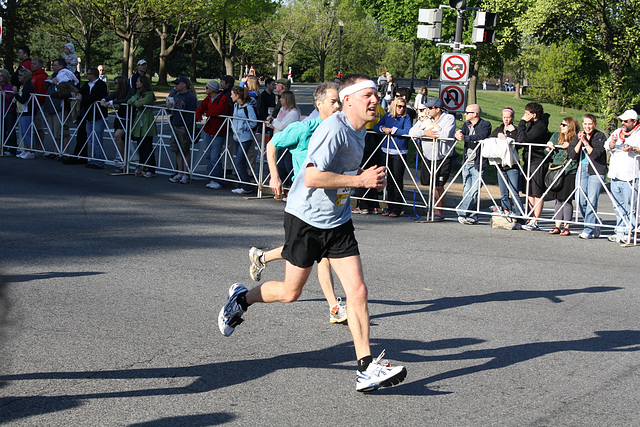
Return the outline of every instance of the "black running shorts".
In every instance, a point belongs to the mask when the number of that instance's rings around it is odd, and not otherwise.
[[[283,258],[295,266],[306,269],[323,258],[341,258],[360,255],[355,237],[353,224],[351,220],[333,229],[323,229],[314,227],[285,211],[284,216],[285,242],[282,252]]]

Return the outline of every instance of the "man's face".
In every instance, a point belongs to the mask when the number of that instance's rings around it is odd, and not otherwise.
[[[17,52],[17,56],[19,60],[23,61],[23,60],[27,59],[28,55],[27,56],[26,52],[21,49],[20,48]]]
[[[353,94],[349,95],[345,98],[345,104],[355,119],[367,123],[376,119],[376,109],[379,98],[375,89],[371,88],[365,88]]]
[[[220,83],[221,90],[226,90],[229,86],[227,82],[223,79],[222,80],[221,78]]]
[[[321,117],[324,119],[329,117],[340,109],[340,105],[338,93],[336,89],[327,89],[325,99],[317,104],[317,107]]]
[[[438,107],[428,107],[426,111],[427,111],[427,115],[428,115],[433,118],[438,119],[441,114],[442,110]]]
[[[101,66],[99,66],[98,69],[98,71],[100,75],[104,74],[104,68]]]
[[[42,67],[38,61],[32,61],[31,66],[31,70],[33,74],[43,68]]]
[[[286,90],[284,86],[280,83],[277,83],[276,86],[276,92],[279,94]]]
[[[628,120],[624,120],[623,123],[623,127],[626,132],[628,132],[630,131],[636,126],[638,122],[637,120],[630,119]]]
[[[186,92],[187,88],[187,87],[186,83],[182,82],[179,82],[174,85],[175,90],[179,93],[183,93]]]
[[[391,75],[388,75],[386,79],[387,79],[387,82],[391,82],[393,79]]]
[[[52,68],[55,73],[59,72],[63,67],[64,69],[64,65],[61,65],[58,61],[54,61],[52,65]]]
[[[98,75],[97,74],[93,74],[89,72],[88,71],[87,76],[88,80],[92,82],[98,79]]]
[[[144,74],[146,74],[147,67],[147,63],[142,64],[138,65],[138,72]]]
[[[275,91],[276,87],[276,83],[274,82],[270,82],[267,86],[266,84],[266,88],[268,88],[271,92]]]

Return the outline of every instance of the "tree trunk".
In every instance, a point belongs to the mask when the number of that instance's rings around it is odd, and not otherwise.
[[[521,83],[518,81],[517,80],[514,86],[514,99],[521,99],[521,92],[520,94]]]
[[[167,40],[169,36],[167,27],[166,23],[162,23],[162,30],[160,34],[160,40],[159,63],[158,73],[159,77],[158,84],[161,85],[167,85],[167,78],[166,74],[167,62],[168,56],[170,52],[167,48]]]
[[[134,65],[135,45],[134,41],[135,41],[134,35],[131,35],[131,42],[129,43],[128,64],[128,73],[124,75],[128,76],[132,74],[133,73]]]
[[[477,78],[479,74],[480,64],[476,57],[476,61],[474,61],[474,67],[470,71],[470,78],[468,86],[468,94],[467,96],[468,100],[467,105],[472,104],[477,104],[477,95],[476,90],[477,82]]]
[[[192,81],[195,82],[196,80],[196,58],[199,38],[198,35],[198,27],[193,28],[191,39],[191,43],[190,66],[190,76]]]
[[[121,73],[122,76],[129,76],[128,70],[129,64],[129,55],[131,40],[130,38],[124,38],[120,40],[122,40],[123,50],[123,55]]]

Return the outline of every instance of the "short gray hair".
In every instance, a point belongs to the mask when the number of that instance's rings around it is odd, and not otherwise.
[[[314,105],[319,102],[323,102],[326,98],[327,94],[327,90],[334,89],[338,92],[339,84],[332,82],[323,82],[318,85],[315,90],[313,96]]]
[[[32,57],[32,61],[34,61],[38,63],[41,67],[44,67],[44,62],[42,58],[38,57],[34,57],[33,59]]]

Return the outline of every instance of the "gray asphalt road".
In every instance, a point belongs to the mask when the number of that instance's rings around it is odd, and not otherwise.
[[[364,395],[356,392],[354,354],[347,326],[331,325],[316,277],[312,277],[298,303],[252,307],[233,337],[223,338],[217,329],[216,318],[230,284],[249,281],[247,251],[252,245],[274,247],[282,243],[282,204],[271,199],[246,200],[228,191],[204,189],[205,180],[186,185],[172,184],[164,177],[149,179],[121,176],[45,160],[24,161],[0,157],[0,195],[2,199],[1,267],[8,276],[12,307],[1,332],[0,423],[13,426],[72,425],[193,426],[228,425],[344,426],[367,425],[517,426],[640,425],[638,393],[640,334],[638,322],[638,248],[621,248],[603,239],[588,241],[537,232],[494,230],[487,225],[463,226],[453,221],[430,224],[370,215],[354,218],[370,294],[371,329],[374,357],[385,348],[387,358],[408,368],[407,380],[399,386]],[[264,279],[282,278],[283,264],[274,263],[265,270]]]

